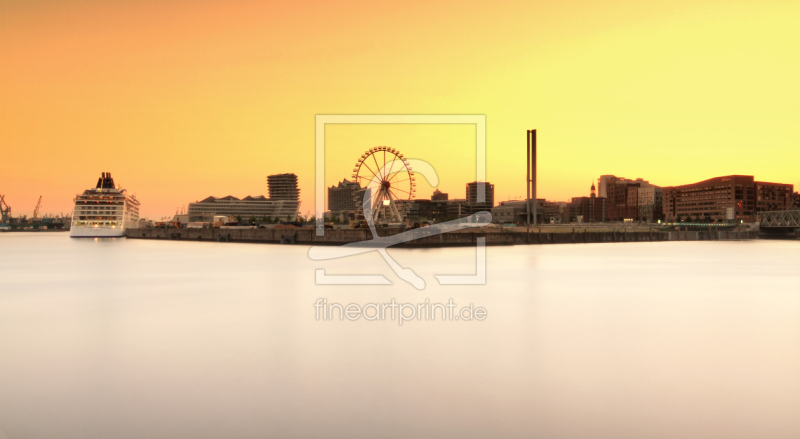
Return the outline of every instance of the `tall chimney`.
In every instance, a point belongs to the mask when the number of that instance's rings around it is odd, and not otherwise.
[[[527,130],[526,134],[527,146],[527,155],[526,164],[527,168],[526,187],[526,211],[527,209],[526,225],[530,226],[531,222],[531,207],[530,203],[531,189],[530,185],[531,175],[531,153],[530,149],[531,145],[530,138],[530,130]]]
[[[536,182],[537,176],[537,165],[536,160],[537,156],[536,129],[532,130],[527,130],[527,166],[528,172],[526,185],[527,189],[527,224],[531,225],[531,213],[533,217],[533,225],[537,224]],[[533,207],[531,210],[531,203]]]
[[[531,157],[532,179],[531,177],[532,185],[533,213],[533,224],[537,226],[537,204],[536,200],[537,196],[537,133],[535,129],[531,131]]]

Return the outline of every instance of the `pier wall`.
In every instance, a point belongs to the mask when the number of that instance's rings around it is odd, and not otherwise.
[[[568,231],[550,231],[533,229],[529,231],[506,231],[494,229],[474,229],[425,237],[393,246],[397,247],[425,247],[474,246],[478,237],[485,237],[487,245],[571,244],[578,243],[677,241],[728,240],[757,239],[759,233],[752,231],[722,231],[718,230],[700,231],[586,231],[582,230]],[[256,243],[314,245],[340,245],[372,239],[370,229],[342,229],[326,230],[324,236],[316,236],[314,228],[279,229],[150,229],[126,229],[126,237],[133,239],[148,239]],[[390,236],[404,231],[391,229],[379,231],[381,236]]]

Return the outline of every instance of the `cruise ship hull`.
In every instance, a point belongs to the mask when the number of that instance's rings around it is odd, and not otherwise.
[[[124,228],[92,227],[72,227],[70,231],[70,238],[86,238],[109,237],[124,237]]]

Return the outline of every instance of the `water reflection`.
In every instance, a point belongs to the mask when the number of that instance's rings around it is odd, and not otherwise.
[[[72,240],[61,234],[18,233],[0,235],[0,430],[8,437],[98,438],[115,437],[502,437],[591,438],[694,437],[715,438],[800,437],[800,280],[798,243],[773,241],[592,244],[489,248],[487,286],[438,286],[434,274],[473,274],[475,249],[389,250],[394,258],[426,279],[428,287],[422,292],[399,280],[375,253],[316,263],[307,258],[308,247],[130,240]],[[342,303],[447,301],[484,306],[489,314],[483,322],[381,322],[315,321],[313,303],[319,296]],[[314,268],[337,274],[384,274],[394,286],[315,286]]]

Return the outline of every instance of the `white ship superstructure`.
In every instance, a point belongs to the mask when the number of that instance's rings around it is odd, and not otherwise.
[[[122,237],[126,228],[136,228],[139,220],[139,202],[135,196],[128,195],[125,189],[116,187],[110,173],[105,172],[99,179],[95,188],[85,190],[82,194],[76,195],[70,233],[70,237]]]

